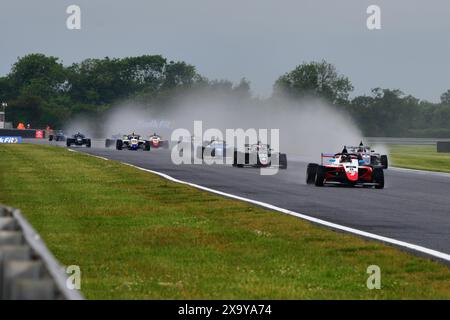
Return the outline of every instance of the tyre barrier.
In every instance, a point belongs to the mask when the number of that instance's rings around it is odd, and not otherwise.
[[[69,289],[67,285],[67,275],[64,268],[59,264],[36,232],[21,214],[20,210],[0,206],[0,300],[81,300],[85,298],[76,290]]]

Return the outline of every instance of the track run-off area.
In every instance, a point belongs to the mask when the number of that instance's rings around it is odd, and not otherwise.
[[[260,170],[253,168],[237,168],[227,165],[187,164],[179,165],[173,164],[170,157],[170,150],[153,149],[149,152],[137,151],[120,151],[98,147],[94,144],[94,148],[72,148],[73,150],[90,154],[104,159],[120,161],[146,170],[150,170],[180,181],[202,187],[207,191],[215,191],[269,207],[273,207],[308,217],[310,221],[319,220],[332,228],[336,225],[338,230],[347,231],[363,236],[367,233],[378,237],[369,237],[395,245],[422,255],[427,255],[449,264],[450,246],[450,174],[419,171],[395,168],[385,170],[386,189],[335,187],[316,187],[305,183],[306,163],[301,161],[290,161],[288,156],[288,170],[280,170],[276,175],[260,175]],[[63,143],[51,143],[63,147]]]

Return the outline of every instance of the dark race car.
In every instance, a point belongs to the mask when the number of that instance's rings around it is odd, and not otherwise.
[[[233,166],[237,167],[241,167],[248,166],[261,168],[264,167],[269,167],[273,166],[278,165],[279,169],[287,169],[287,158],[286,154],[282,153],[272,153],[273,149],[270,148],[271,145],[259,143],[253,144],[246,144],[245,146],[244,153],[237,150],[234,151],[233,160]]]
[[[63,132],[64,131],[58,130],[56,131],[55,131],[50,134],[49,135],[49,141],[66,141],[66,137]]]
[[[91,145],[91,139],[84,137],[86,136],[80,133],[78,133],[74,135],[73,134],[72,138],[67,138],[66,143],[67,147],[69,147],[73,145],[78,146],[83,146],[83,145],[90,149]]]
[[[360,154],[352,153],[338,153],[336,154],[321,154],[321,164],[310,163],[307,167],[306,178],[306,184],[314,184],[320,187],[328,184],[333,185],[364,186],[373,187],[377,189],[384,189],[384,173],[382,165],[366,165]]]

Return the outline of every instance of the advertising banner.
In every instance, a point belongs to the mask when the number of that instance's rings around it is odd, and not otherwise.
[[[15,144],[22,143],[22,137],[14,137],[4,136],[0,136],[0,144]]]

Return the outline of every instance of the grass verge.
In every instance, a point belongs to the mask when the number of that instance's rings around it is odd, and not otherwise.
[[[450,173],[450,153],[437,153],[436,146],[434,145],[389,145],[389,152],[392,165],[399,167],[412,169],[433,171]]]
[[[54,147],[31,145],[0,145],[0,203],[20,208],[45,240],[49,248],[64,265],[80,265],[82,272],[82,291],[87,298],[96,299],[267,299],[345,299],[450,298],[450,270],[447,266],[408,254],[384,245],[326,229],[295,218],[170,182],[152,174],[145,173],[113,161],[106,161]],[[381,290],[369,290],[366,286],[368,265],[378,265],[381,269]]]

